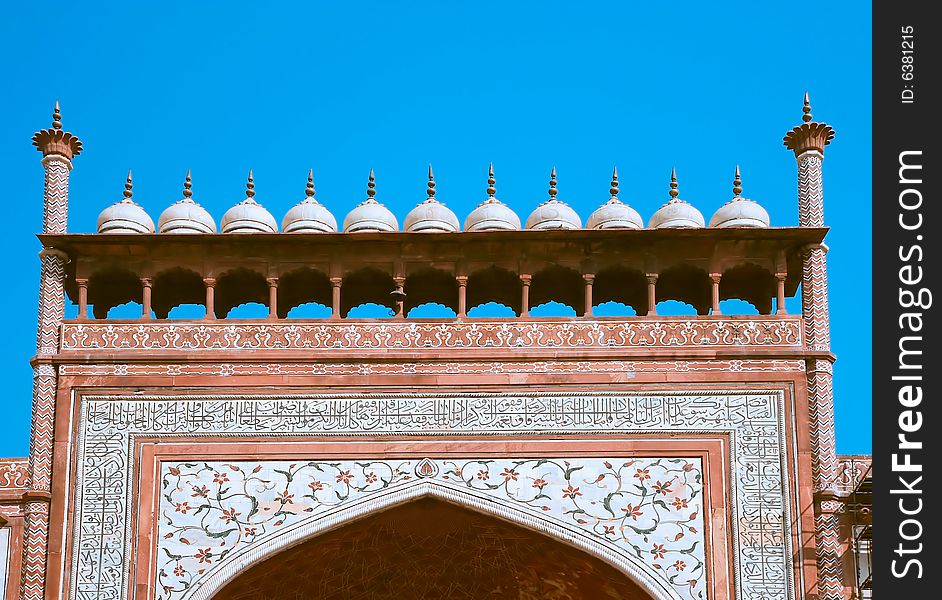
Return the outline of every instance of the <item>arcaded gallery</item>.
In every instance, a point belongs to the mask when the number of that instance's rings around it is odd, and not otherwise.
[[[386,600],[398,599],[553,600],[833,600],[869,597],[869,457],[835,455],[822,169],[833,128],[814,119],[806,96],[801,122],[784,136],[797,161],[797,226],[773,226],[760,203],[747,198],[748,174],[730,164],[731,195],[697,201],[716,210],[708,221],[683,195],[683,173],[664,174],[664,205],[646,221],[619,196],[618,172],[612,174],[610,197],[584,221],[558,194],[554,167],[546,197],[524,221],[498,197],[500,167],[481,171],[481,202],[462,223],[436,194],[434,172],[428,171],[427,196],[402,221],[382,204],[382,174],[363,169],[366,198],[339,223],[304,172],[281,225],[259,201],[249,172],[244,198],[217,220],[199,204],[199,173],[179,173],[182,194],[154,221],[135,200],[131,173],[121,199],[101,212],[95,234],[68,233],[69,176],[84,149],[77,135],[65,131],[57,103],[51,126],[32,137],[46,174],[30,455],[0,461],[0,598],[91,600]],[[667,299],[693,306],[688,316],[658,315]],[[722,314],[728,298],[748,302],[756,314]],[[533,309],[551,302],[567,307],[572,316],[540,316]],[[130,320],[109,314],[130,303],[139,310]],[[800,294],[801,314],[789,314],[785,300]],[[623,316],[602,316],[605,302],[624,307]],[[247,303],[263,310],[249,318],[238,313]],[[298,317],[299,306],[320,308],[319,315]],[[444,316],[429,318],[419,309],[432,305]],[[77,306],[74,318],[65,318],[66,301]],[[181,306],[199,311],[181,318]],[[120,188],[99,195],[120,198]]]

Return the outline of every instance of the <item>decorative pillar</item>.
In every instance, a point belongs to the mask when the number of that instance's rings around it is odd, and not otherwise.
[[[818,575],[818,595],[821,600],[842,600],[844,591],[840,551],[839,520],[836,508],[840,503],[834,501],[837,469],[833,408],[832,356],[830,352],[829,313],[827,292],[826,245],[814,244],[804,248],[802,267],[802,310],[807,350],[823,356],[806,360],[809,401],[813,488],[815,493],[815,523]],[[802,124],[789,131],[784,138],[784,145],[795,153],[798,168],[799,225],[803,227],[824,227],[822,169],[825,147],[833,139],[834,131],[829,125],[814,122],[807,92],[804,99]]]
[[[520,279],[522,283],[521,294],[521,308],[520,317],[529,317],[529,292],[532,279],[532,275],[520,275]]]
[[[593,313],[593,285],[595,274],[583,274],[585,295],[584,304],[584,317],[592,317]]]
[[[787,314],[787,310],[785,302],[785,284],[787,277],[787,273],[775,273],[776,283],[776,315],[782,315]]]
[[[455,276],[458,284],[458,307],[457,318],[467,318],[466,294],[467,290],[468,276],[464,275]]]
[[[341,295],[342,277],[331,277],[330,281],[332,288],[332,310],[331,319],[337,320],[341,318]]]
[[[54,421],[57,372],[49,357],[57,353],[59,344],[59,326],[64,317],[64,289],[65,269],[68,259],[66,254],[53,248],[45,248],[40,252],[41,268],[37,341],[37,353],[34,369],[33,404],[30,449],[30,478],[26,506],[25,533],[20,595],[23,600],[40,600],[44,597],[54,441]],[[76,136],[62,130],[61,114],[56,101],[52,127],[36,132],[31,141],[43,155],[42,162],[45,172],[43,233],[63,233],[67,232],[69,174],[72,167],[72,159],[82,152],[82,143]]]
[[[205,288],[206,297],[205,302],[205,309],[204,319],[211,320],[216,319],[214,304],[214,295],[216,283],[216,278],[204,278],[203,281]]]
[[[278,277],[269,277],[267,280],[269,288],[269,311],[268,320],[275,320],[278,318],[277,305]]]
[[[153,283],[151,278],[145,277],[140,279],[142,286],[142,320],[151,320],[152,296],[152,287]]]
[[[406,295],[403,290],[406,278],[403,276],[396,276],[393,278],[396,287],[393,293],[396,305],[394,318],[399,319],[404,319],[405,317],[404,303]]]
[[[87,295],[88,291],[88,279],[78,279],[77,277],[76,282],[78,286],[78,310],[77,319],[87,319],[88,317]]]
[[[647,316],[657,316],[656,307],[656,284],[658,277],[658,273],[646,273],[647,291],[647,297],[648,307]]]
[[[710,273],[709,275],[711,282],[711,313],[714,315],[721,315],[720,302],[720,282],[722,277],[722,273]]]

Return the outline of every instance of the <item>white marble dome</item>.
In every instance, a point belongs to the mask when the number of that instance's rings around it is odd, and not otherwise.
[[[132,200],[132,182],[131,173],[129,172],[125,186],[124,199],[106,208],[99,214],[97,222],[97,232],[103,234],[139,234],[154,233],[155,229],[152,219],[143,208]]]
[[[457,232],[460,228],[460,224],[453,211],[435,198],[435,185],[433,172],[430,165],[428,175],[429,179],[427,192],[428,198],[410,211],[407,215],[404,222],[404,230],[414,232]]]
[[[285,215],[282,221],[282,231],[286,233],[316,233],[321,232],[328,233],[337,231],[336,219],[329,210],[315,199],[315,194],[312,171],[309,175],[305,199],[290,209]]]
[[[521,226],[520,218],[514,211],[495,197],[496,192],[493,165],[489,167],[488,187],[486,191],[488,195],[487,199],[470,212],[465,220],[464,227],[465,231],[519,230]]]
[[[592,213],[587,220],[586,229],[604,229],[617,228],[644,229],[644,223],[639,213],[634,209],[618,199],[618,178],[616,169],[613,173],[610,192],[612,197]]]
[[[190,174],[188,171],[184,187],[184,198],[173,204],[163,211],[158,220],[158,232],[163,233],[179,234],[202,233],[216,233],[216,222],[209,213],[192,199],[191,187],[192,187]]]
[[[362,232],[380,232],[395,231],[399,230],[397,218],[389,209],[375,200],[375,176],[371,168],[368,186],[367,199],[352,209],[345,217],[343,227],[344,231],[349,233]]]
[[[255,200],[254,182],[251,170],[247,180],[246,199],[230,208],[223,216],[220,224],[223,233],[270,233],[277,232],[277,223],[272,214]]]
[[[556,171],[554,166],[551,173],[549,193],[549,200],[537,206],[527,219],[525,228],[534,230],[551,229],[580,229],[582,225],[581,219],[574,209],[556,198],[557,193],[556,184]]]
[[[710,227],[723,228],[733,227],[756,228],[765,228],[770,226],[770,218],[766,210],[755,201],[745,198],[740,195],[742,191],[739,169],[737,165],[734,183],[734,197],[715,212],[710,221]]]
[[[554,198],[541,204],[531,213],[526,222],[526,229],[580,229],[582,226],[581,219],[574,209],[563,202]]]
[[[429,198],[412,209],[405,218],[404,227],[405,231],[422,232],[458,232],[460,224],[454,212],[442,203],[433,198]]]
[[[672,171],[670,196],[671,200],[658,209],[652,216],[649,222],[649,228],[700,228],[705,226],[704,216],[693,206],[679,197],[678,186],[675,172]]]
[[[351,210],[344,219],[344,232],[381,232],[398,230],[398,222],[394,214],[387,208],[371,197]]]
[[[644,229],[644,223],[639,213],[628,205],[613,197],[594,211],[587,220],[586,229],[604,229],[619,228]]]

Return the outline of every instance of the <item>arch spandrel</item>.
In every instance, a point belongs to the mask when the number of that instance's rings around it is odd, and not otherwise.
[[[648,596],[661,600],[683,600],[705,597],[706,577],[700,460],[679,458],[627,459],[623,458],[487,459],[416,459],[360,461],[233,463],[185,463],[164,465],[164,499],[161,506],[156,588],[169,600],[208,600],[244,571],[284,551],[353,522],[422,498],[438,499],[502,520],[568,545],[623,573]],[[219,491],[231,498],[242,488],[254,497],[228,503],[213,501]],[[637,483],[649,491],[637,494]]]

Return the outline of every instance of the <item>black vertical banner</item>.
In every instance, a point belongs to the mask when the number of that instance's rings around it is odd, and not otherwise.
[[[939,239],[942,235],[942,213],[939,209],[938,181],[941,176],[937,143],[942,111],[938,95],[942,25],[930,15],[931,2],[876,0],[873,9],[873,347],[874,479],[873,582],[876,599],[939,597],[940,519],[938,497],[930,492],[942,484],[940,457],[942,426],[939,391],[942,372],[937,302],[941,302]]]

